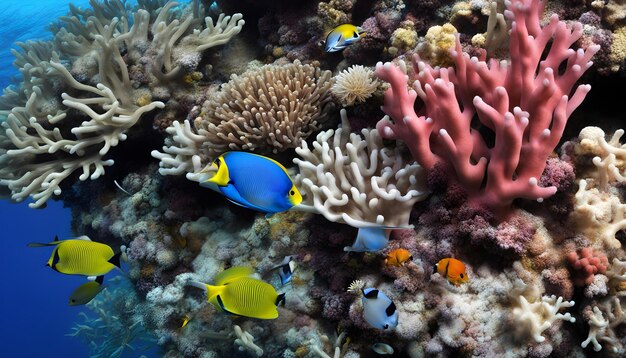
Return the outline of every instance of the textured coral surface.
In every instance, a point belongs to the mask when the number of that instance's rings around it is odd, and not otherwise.
[[[624,356],[626,350],[626,251],[626,152],[623,103],[626,11],[621,1],[588,2],[524,0],[500,1],[331,0],[277,1],[189,1],[141,0],[134,6],[119,0],[92,1],[89,9],[70,7],[68,15],[54,23],[52,40],[22,43],[14,53],[22,81],[6,89],[0,100],[0,195],[15,201],[33,199],[31,206],[45,209],[46,200],[60,200],[73,211],[72,231],[125,252],[125,276],[115,280],[90,303],[69,334],[86,340],[93,356],[140,356],[145,348],[156,347],[164,357],[370,357],[390,348],[401,357],[547,357]],[[287,211],[266,215],[232,203],[205,181],[215,173],[214,158],[231,149],[263,154],[283,165],[303,197],[303,202]],[[265,320],[226,314],[211,304],[197,282],[211,283],[219,273],[233,266],[247,266],[286,297],[277,319]],[[362,288],[376,288],[394,302],[399,324],[384,330],[373,327]],[[348,22],[363,28],[366,36],[337,53],[325,53],[320,43],[334,26]],[[465,265],[466,284],[451,285],[453,271],[432,269],[443,258],[455,258]],[[276,266],[290,256],[294,269],[290,282],[283,285]],[[343,251],[357,240],[370,240],[383,248],[353,252]],[[405,255],[396,265],[386,259],[400,251]]]

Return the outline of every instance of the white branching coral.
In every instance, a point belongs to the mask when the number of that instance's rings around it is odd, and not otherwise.
[[[342,126],[338,129],[318,133],[311,150],[305,140],[296,152],[301,158],[295,158],[294,162],[300,169],[295,181],[303,196],[303,203],[294,209],[323,214],[329,221],[346,223],[354,227],[387,226],[407,226],[410,213],[415,202],[425,198],[427,194],[425,175],[418,163],[405,161],[399,148],[385,147],[377,130],[363,129],[360,134],[350,132],[346,111],[341,109]]]
[[[7,119],[2,125],[14,148],[6,150],[0,159],[0,162],[9,164],[0,168],[0,185],[6,185],[12,192],[12,200],[21,201],[30,196],[36,201],[30,207],[40,207],[53,195],[61,195],[60,183],[75,171],[82,169],[79,180],[96,179],[105,173],[104,167],[113,165],[113,159],[103,159],[110,149],[126,139],[126,131],[135,124],[143,114],[156,108],[163,108],[164,104],[155,100],[143,106],[129,105],[122,105],[112,90],[103,84],[99,84],[95,87],[82,84],[75,80],[63,65],[51,61],[51,65],[64,79],[69,86],[83,94],[90,93],[90,98],[77,98],[66,93],[62,93],[63,103],[67,108],[52,115],[45,116],[29,106],[13,108]],[[76,109],[91,119],[81,122],[67,132],[62,130],[67,118],[68,109]],[[31,99],[36,98],[38,90],[31,95]]]
[[[189,121],[185,120],[182,124],[175,120],[172,125],[165,130],[171,136],[166,139],[166,144],[163,148],[163,153],[156,150],[151,151],[151,155],[160,161],[160,166],[159,173],[162,175],[178,175],[187,174],[188,179],[195,181],[193,175],[200,172],[207,163],[203,161],[200,155],[201,151],[200,149],[206,140],[206,133],[202,130],[198,133],[194,131]]]
[[[331,92],[339,101],[344,106],[351,106],[357,103],[363,102],[375,92],[379,83],[372,70],[361,65],[354,65],[335,76],[335,82],[331,88]]]
[[[582,129],[579,135],[580,144],[576,149],[579,154],[589,154],[594,155],[592,162],[598,168],[592,175],[597,182],[596,186],[604,190],[612,183],[617,182],[626,182],[626,144],[620,144],[620,139],[624,133],[623,129],[616,130],[609,141],[606,140],[605,132],[601,129],[597,127],[590,126]]]
[[[521,294],[516,300],[517,307],[513,308],[512,313],[515,322],[515,326],[519,333],[530,337],[539,343],[544,342],[546,338],[542,336],[542,332],[549,328],[556,320],[565,320],[573,323],[577,320],[568,313],[557,313],[563,308],[574,307],[575,301],[564,301],[562,297],[557,297],[554,295],[541,297],[541,300],[531,303]]]
[[[234,333],[236,337],[234,343],[238,346],[240,351],[247,350],[255,354],[260,357],[264,354],[264,350],[254,343],[254,337],[249,333],[245,331],[238,325],[234,325]]]
[[[579,180],[579,188],[575,196],[575,203],[573,219],[584,233],[590,238],[594,240],[603,242],[608,248],[620,248],[621,244],[615,235],[621,230],[626,229],[626,204],[621,203],[619,197],[610,193],[601,191],[596,188],[587,189],[587,180]]]
[[[126,6],[122,0],[113,0],[102,3],[91,1],[92,8],[82,9],[70,5],[70,13],[53,26],[54,40],[47,42],[32,42],[20,44],[22,51],[14,51],[15,63],[24,77],[24,82],[15,90],[5,90],[0,102],[0,116],[5,117],[0,135],[0,187],[7,187],[13,200],[21,201],[30,196],[36,201],[30,207],[40,207],[53,195],[61,194],[61,182],[76,171],[82,169],[79,180],[96,179],[104,174],[104,168],[113,164],[113,160],[104,158],[111,148],[127,138],[126,132],[138,122],[142,115],[157,108],[165,108],[165,102],[153,101],[153,89],[159,87],[159,98],[169,98],[172,89],[197,67],[205,50],[224,43],[240,32],[244,24],[241,14],[231,16],[220,15],[215,23],[210,17],[204,17],[205,10],[198,0],[194,0],[183,7],[172,1],[139,1],[136,7]]]
[[[605,341],[611,344],[615,343],[614,337],[609,337],[607,330],[609,323],[609,321],[604,318],[602,313],[598,307],[594,307],[592,312],[589,316],[587,322],[590,326],[590,330],[587,338],[581,344],[581,348],[586,348],[590,342],[592,343],[594,351],[598,352],[602,349],[602,345],[598,341]]]

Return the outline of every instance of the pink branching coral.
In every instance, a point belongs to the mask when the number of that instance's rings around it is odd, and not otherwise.
[[[459,39],[451,54],[456,68],[434,68],[416,57],[414,61],[415,78],[412,91],[406,87],[407,76],[401,65],[378,64],[375,73],[391,84],[385,95],[384,111],[388,115],[376,125],[384,138],[402,139],[420,165],[430,171],[439,162],[447,163],[453,170],[460,185],[467,191],[470,203],[485,207],[502,217],[508,214],[514,198],[541,200],[555,194],[557,187],[540,187],[538,183],[549,156],[557,145],[569,116],[581,103],[590,89],[590,85],[579,85],[573,90],[576,82],[592,64],[591,58],[599,49],[598,45],[576,50],[570,48],[583,33],[580,22],[569,27],[554,14],[543,28],[540,23],[545,3],[540,0],[512,0],[505,15],[513,21],[510,36],[510,61],[501,61],[472,58],[462,51]],[[495,142],[492,147],[471,123],[474,118],[495,134]],[[418,96],[425,105],[416,112],[414,105]]]
[[[574,284],[578,286],[586,286],[591,284],[594,280],[594,275],[597,273],[604,274],[608,267],[608,259],[604,253],[588,248],[583,248],[579,253],[575,252],[571,252],[566,255],[567,260],[574,270],[573,277]]]

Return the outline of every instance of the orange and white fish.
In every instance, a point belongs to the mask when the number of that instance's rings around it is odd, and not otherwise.
[[[386,265],[394,266],[398,267],[402,266],[407,262],[413,258],[410,252],[405,249],[400,248],[391,251],[387,255],[385,262]]]
[[[464,263],[456,259],[452,258],[444,258],[438,262],[435,266],[435,271],[445,278],[452,284],[456,286],[460,286],[460,284],[467,283],[469,278],[467,273],[466,268]]]

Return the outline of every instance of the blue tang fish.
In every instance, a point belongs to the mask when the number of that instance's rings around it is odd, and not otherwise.
[[[343,24],[338,26],[328,33],[326,40],[321,42],[326,52],[334,52],[339,51],[344,49],[348,46],[360,40],[362,36],[366,34],[363,28],[354,25],[348,24]]]
[[[361,252],[372,252],[384,249],[388,244],[390,233],[390,227],[364,227],[358,229],[358,234],[353,246],[344,247],[344,251]]]
[[[211,165],[211,169],[217,169],[217,173],[201,184],[210,187],[217,187],[217,191],[221,192],[227,199],[236,204],[247,208],[270,214],[285,211],[302,202],[302,197],[286,170],[281,164],[271,158],[246,152],[233,151],[222,154]]]
[[[383,330],[396,327],[398,323],[398,313],[395,305],[389,297],[377,289],[373,288],[366,288],[362,290],[363,295],[362,302],[364,309],[364,318],[372,327]]]

